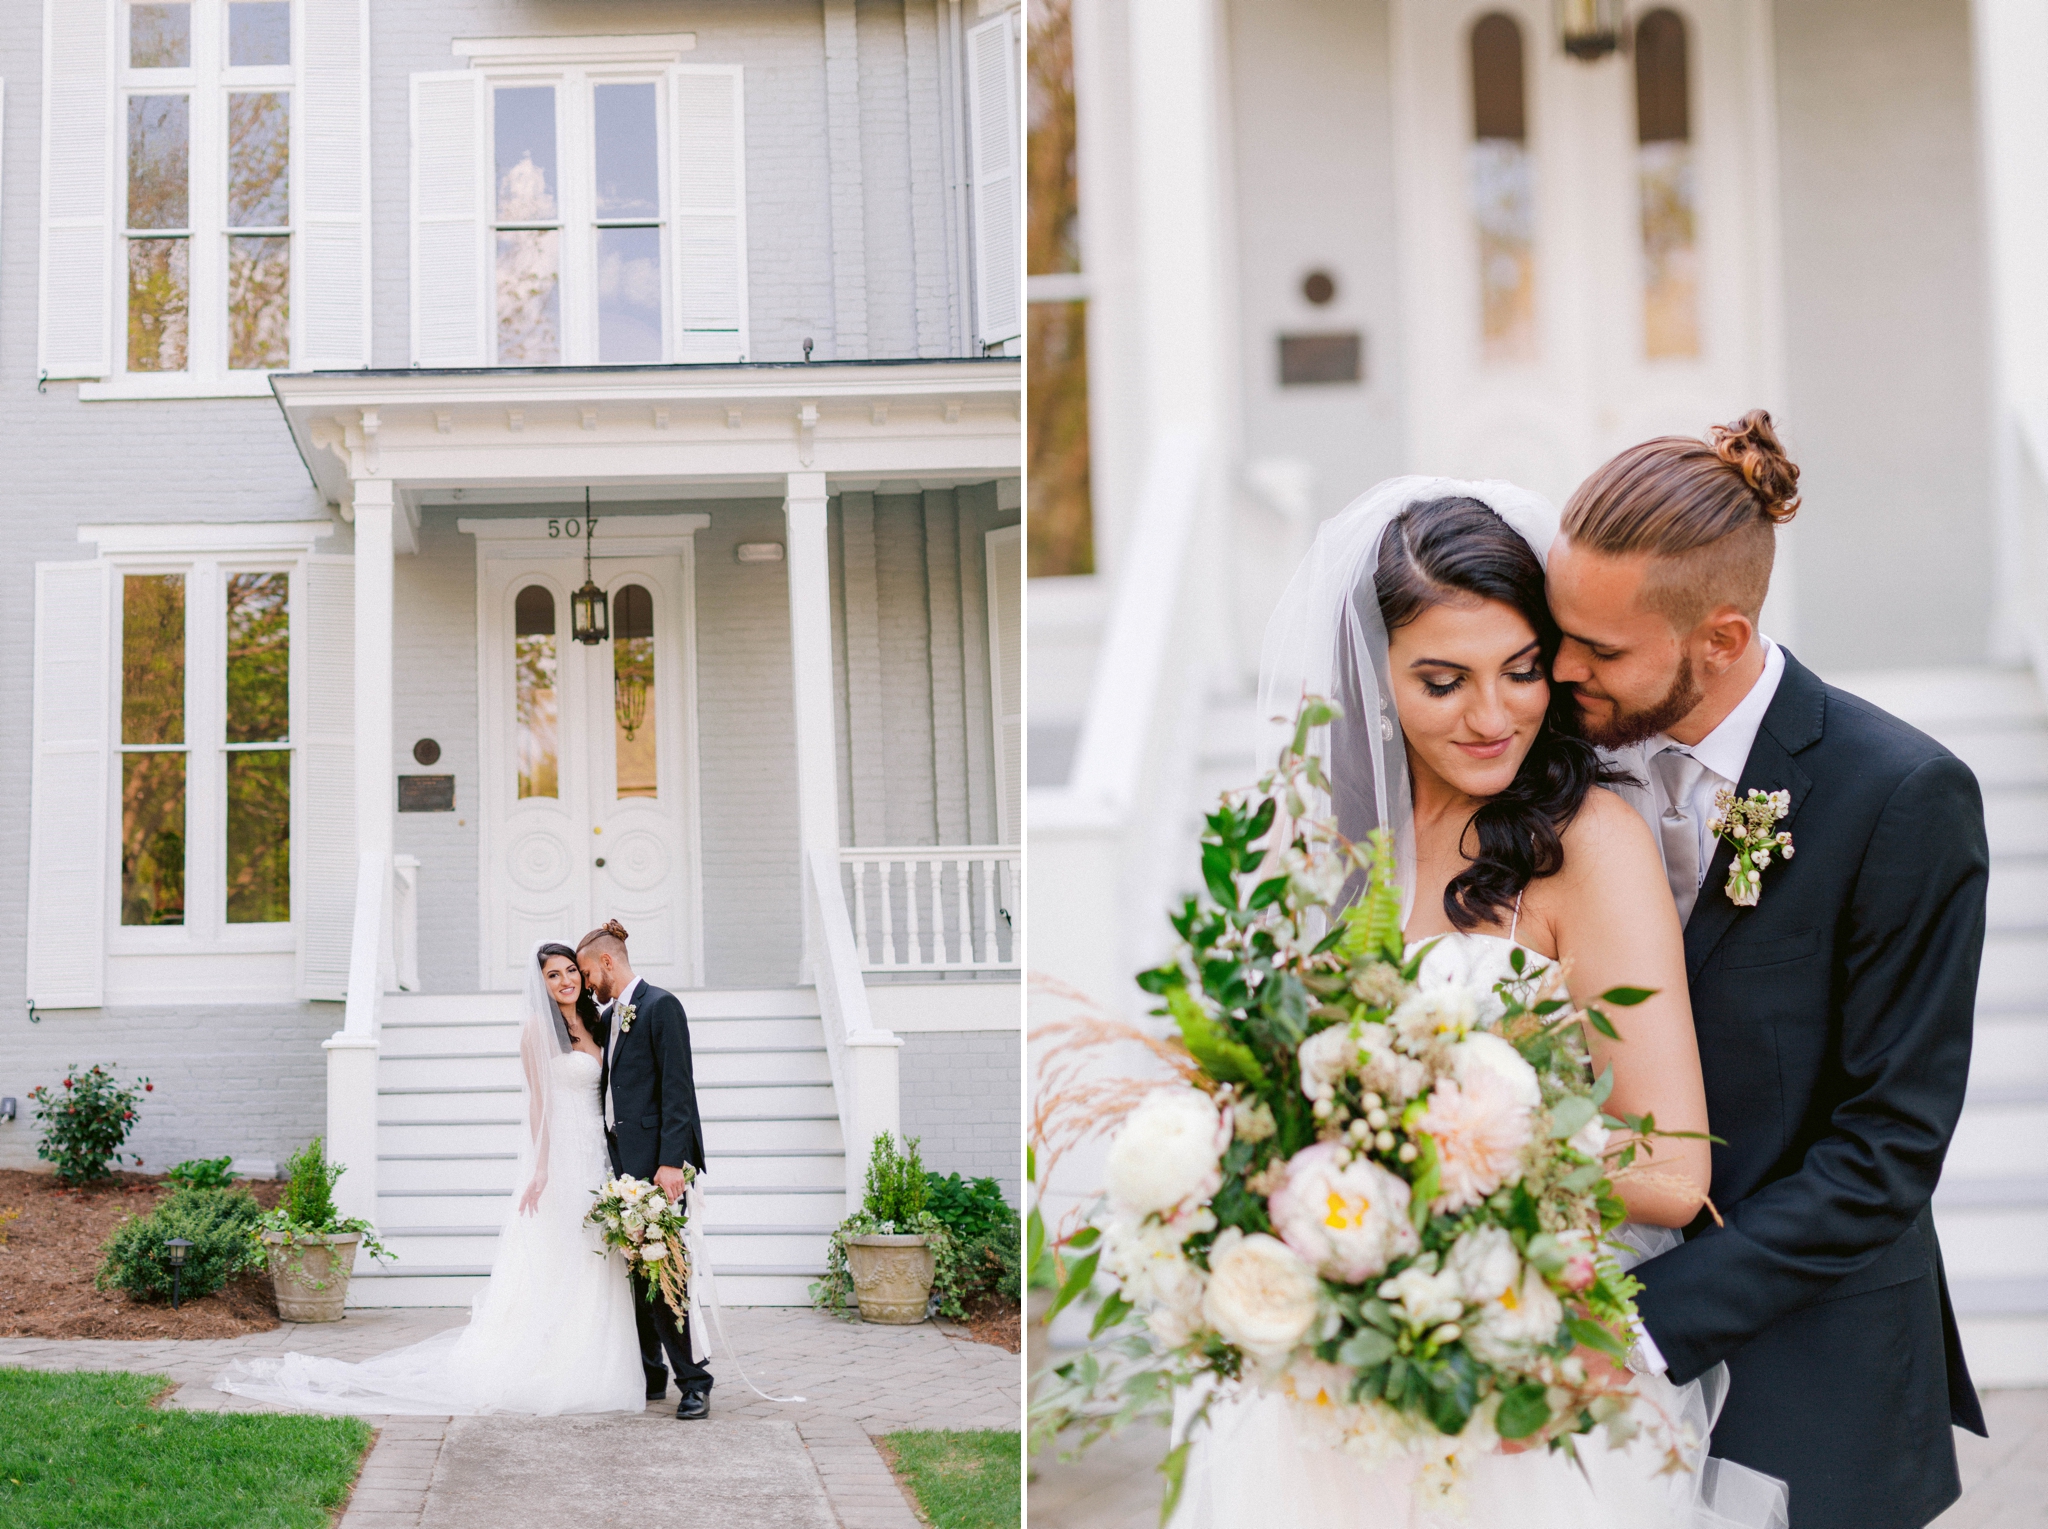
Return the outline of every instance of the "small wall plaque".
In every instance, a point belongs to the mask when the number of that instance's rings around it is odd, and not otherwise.
[[[398,812],[449,812],[455,810],[455,777],[451,775],[400,775],[398,779]]]
[[[1280,382],[1284,386],[1344,384],[1359,384],[1363,379],[1363,336],[1358,331],[1312,334],[1280,335]]]

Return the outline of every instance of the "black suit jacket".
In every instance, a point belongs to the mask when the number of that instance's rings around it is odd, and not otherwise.
[[[702,1172],[705,1167],[701,1123],[697,1105],[687,1019],[681,1002],[672,994],[643,981],[637,987],[635,1019],[610,1057],[601,1086],[610,1090],[614,1121],[611,1151],[615,1171],[651,1180],[657,1167],[690,1164]],[[609,1050],[609,1031],[618,1018],[615,1005],[606,1022],[606,1037],[599,1042]]]
[[[1714,1146],[1711,1196],[1726,1225],[1703,1213],[1683,1245],[1639,1267],[1641,1317],[1680,1383],[1727,1360],[1732,1390],[1713,1437],[1713,1452],[1788,1480],[1792,1529],[1920,1529],[1960,1494],[1950,1422],[1984,1433],[1983,1416],[1963,1359],[1929,1205],[1964,1100],[1985,915],[1988,854],[1979,788],[1971,771],[1937,743],[1867,703],[1823,683],[1790,656],[1737,787],[1789,791],[1794,855],[1764,870],[1760,905],[1738,910],[1723,892],[1732,849],[1722,840],[1684,932],[1689,982]]]

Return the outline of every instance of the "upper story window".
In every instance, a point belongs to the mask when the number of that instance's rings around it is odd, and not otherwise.
[[[1644,269],[1644,348],[1647,359],[1696,358],[1700,353],[1695,171],[1692,144],[1686,22],[1676,11],[1661,8],[1644,15],[1636,26],[1635,66],[1638,134],[1638,169]]]
[[[1534,168],[1528,142],[1524,37],[1518,20],[1498,11],[1480,18],[1470,33],[1470,71],[1474,126],[1469,158],[1470,190],[1478,244],[1481,355],[1488,362],[1516,362],[1536,359]]]
[[[293,34],[291,0],[160,0],[128,4],[120,84],[124,340],[120,367],[128,373],[180,373],[197,378],[281,368],[291,363]]]

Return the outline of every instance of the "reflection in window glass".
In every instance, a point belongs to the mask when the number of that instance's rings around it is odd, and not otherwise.
[[[184,923],[186,756],[181,752],[129,752],[122,755],[122,924],[127,925],[176,925]]]
[[[189,278],[188,239],[133,239],[128,244],[128,370],[140,372],[176,372],[185,370],[188,362]]]
[[[659,362],[662,358],[660,229],[656,227],[601,227],[597,232],[597,278],[600,361],[606,363]]]
[[[1479,19],[1471,34],[1470,51],[1475,138],[1468,152],[1471,199],[1478,238],[1482,356],[1489,361],[1527,361],[1536,357],[1533,165],[1527,142],[1524,79],[1524,50],[1521,26],[1509,15],[1493,13]]]
[[[226,579],[226,743],[235,744],[284,741],[289,731],[289,575],[278,573],[234,573]]]
[[[625,220],[657,218],[660,209],[655,85],[648,83],[598,84],[593,90],[596,174],[596,217],[601,220]]]
[[[657,778],[653,603],[648,589],[630,583],[618,589],[613,604],[616,795],[620,798],[656,798]]]
[[[555,603],[551,590],[537,584],[520,590],[515,600],[515,703],[519,798],[558,798],[557,651]]]
[[[122,738],[123,745],[178,745],[183,743],[185,698],[185,580],[182,574],[130,574],[123,577]]]
[[[191,6],[185,3],[135,4],[129,10],[129,65],[134,68],[183,68],[191,66]]]
[[[288,922],[290,915],[290,753],[284,749],[230,750],[226,765],[226,921],[231,924]]]
[[[553,365],[561,362],[560,263],[554,90],[551,86],[499,88],[493,94],[496,218],[498,225],[495,265],[498,362],[507,365]]]
[[[229,64],[233,67],[289,65],[290,61],[290,0],[232,0],[228,7],[229,27]]]
[[[289,169],[288,96],[281,92],[237,92],[229,94],[229,140],[228,227],[237,229],[282,228],[289,223]]]
[[[229,367],[238,370],[275,369],[289,365],[289,236],[231,237],[228,280],[230,337]]]
[[[507,365],[556,365],[561,361],[558,230],[501,231],[497,236],[496,278],[498,317],[498,362]]]
[[[1683,18],[1667,8],[1645,14],[1637,26],[1635,56],[1639,141],[1639,180],[1644,261],[1644,339],[1647,358],[1694,358],[1700,355],[1696,229],[1695,174],[1690,138],[1687,39]]]
[[[128,99],[128,228],[138,230],[183,230],[189,227],[189,162],[190,128],[189,98],[184,95],[135,95]]]
[[[498,221],[502,223],[551,222],[557,217],[557,185],[554,92],[551,86],[500,88],[494,92],[494,132]]]

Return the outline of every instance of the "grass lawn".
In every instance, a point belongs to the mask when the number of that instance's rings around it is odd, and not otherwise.
[[[890,1434],[884,1439],[895,1471],[908,1482],[928,1521],[938,1529],[1013,1529],[1022,1522],[1022,1441],[1018,1431],[977,1431],[909,1431]]]
[[[0,1526],[13,1529],[326,1529],[354,1479],[372,1431],[359,1419],[259,1413],[196,1413],[152,1408],[150,1402],[171,1384],[164,1377],[118,1373],[46,1373],[0,1368]]]

